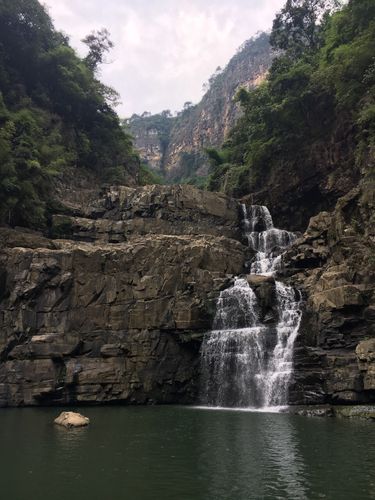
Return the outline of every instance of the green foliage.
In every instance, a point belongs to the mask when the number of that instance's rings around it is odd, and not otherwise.
[[[373,162],[375,127],[375,3],[371,0],[352,0],[339,11],[327,14],[328,2],[288,1],[286,6],[276,19],[271,39],[276,46],[285,49],[273,63],[266,82],[250,92],[242,88],[236,96],[244,112],[224,144],[221,151],[210,151],[211,175],[208,185],[211,190],[220,190],[239,195],[263,189],[274,182],[278,182],[287,175],[303,179],[306,174],[313,175],[316,164],[324,156],[334,163],[334,154],[327,154],[339,142],[346,157],[340,161],[355,168],[359,161]],[[305,14],[301,10],[316,5],[319,9],[307,15],[314,28],[301,19]],[[298,30],[298,26],[308,31],[304,35]]]
[[[139,176],[139,184],[143,186],[146,185],[159,184],[163,184],[163,180],[162,177],[157,174],[150,169],[146,164],[142,163],[141,163],[140,167]]]
[[[0,218],[0,222],[41,228],[46,222],[46,214],[51,195],[51,182],[54,176],[62,172],[65,166],[86,167],[93,169],[104,179],[114,182],[126,182],[129,176],[136,176],[139,160],[134,152],[130,136],[122,127],[116,114],[110,105],[116,98],[116,92],[102,84],[95,76],[98,64],[103,61],[103,53],[112,46],[106,31],[91,34],[85,39],[89,46],[89,53],[85,59],[80,59],[69,45],[67,37],[56,31],[44,7],[36,0],[0,0]]]
[[[109,38],[110,35],[107,29],[103,28],[101,30],[92,32],[81,41],[86,44],[89,48],[89,52],[85,58],[85,62],[92,71],[96,71],[98,69],[98,65],[104,63],[104,57],[105,53],[109,51],[114,46],[113,42]]]
[[[294,59],[299,58],[304,52],[316,50],[322,44],[322,33],[327,19],[331,10],[339,5],[339,0],[287,0],[285,6],[276,16],[273,25],[270,42],[273,47],[285,51],[288,56]]]
[[[221,165],[226,162],[225,161],[225,155],[226,151],[225,150],[221,151],[217,151],[216,149],[212,148],[206,148],[206,153],[208,157],[210,163],[213,167]]]

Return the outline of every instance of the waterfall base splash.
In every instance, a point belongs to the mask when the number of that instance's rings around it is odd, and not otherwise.
[[[192,408],[201,410],[216,411],[240,412],[259,413],[287,413],[289,408],[287,405],[283,406],[255,407],[238,407],[218,406],[200,405],[196,405],[191,407]]]

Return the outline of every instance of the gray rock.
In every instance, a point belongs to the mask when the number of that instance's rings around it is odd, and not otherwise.
[[[3,276],[3,293],[0,302],[0,406],[21,405],[122,402],[131,403],[155,403],[192,402],[196,398],[199,374],[199,345],[204,332],[210,328],[217,296],[234,275],[241,273],[244,267],[246,248],[238,241],[224,237],[221,233],[234,234],[238,229],[238,204],[225,196],[202,192],[189,186],[149,186],[144,188],[118,188],[109,190],[105,197],[107,219],[98,220],[73,217],[76,225],[66,239],[37,239],[37,246],[13,247],[11,236],[0,254],[0,272]],[[124,234],[128,222],[135,224],[133,234],[126,233],[126,240],[110,244],[115,229]],[[137,233],[137,221],[147,220],[145,235]]]

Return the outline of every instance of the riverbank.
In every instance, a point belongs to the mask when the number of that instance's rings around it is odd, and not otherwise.
[[[290,406],[286,411],[291,414],[303,416],[320,417],[356,418],[366,419],[375,421],[375,405],[354,405],[350,406],[346,405],[299,405],[297,406]]]

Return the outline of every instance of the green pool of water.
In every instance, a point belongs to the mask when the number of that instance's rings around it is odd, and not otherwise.
[[[0,409],[0,497],[5,500],[118,500],[214,500],[283,499],[375,499],[375,423],[366,421],[322,418],[309,418],[283,414],[254,413],[237,411],[219,411],[172,406],[168,407],[116,407],[82,408],[78,410],[89,417],[92,423],[87,429],[69,430],[52,425],[61,409]]]

